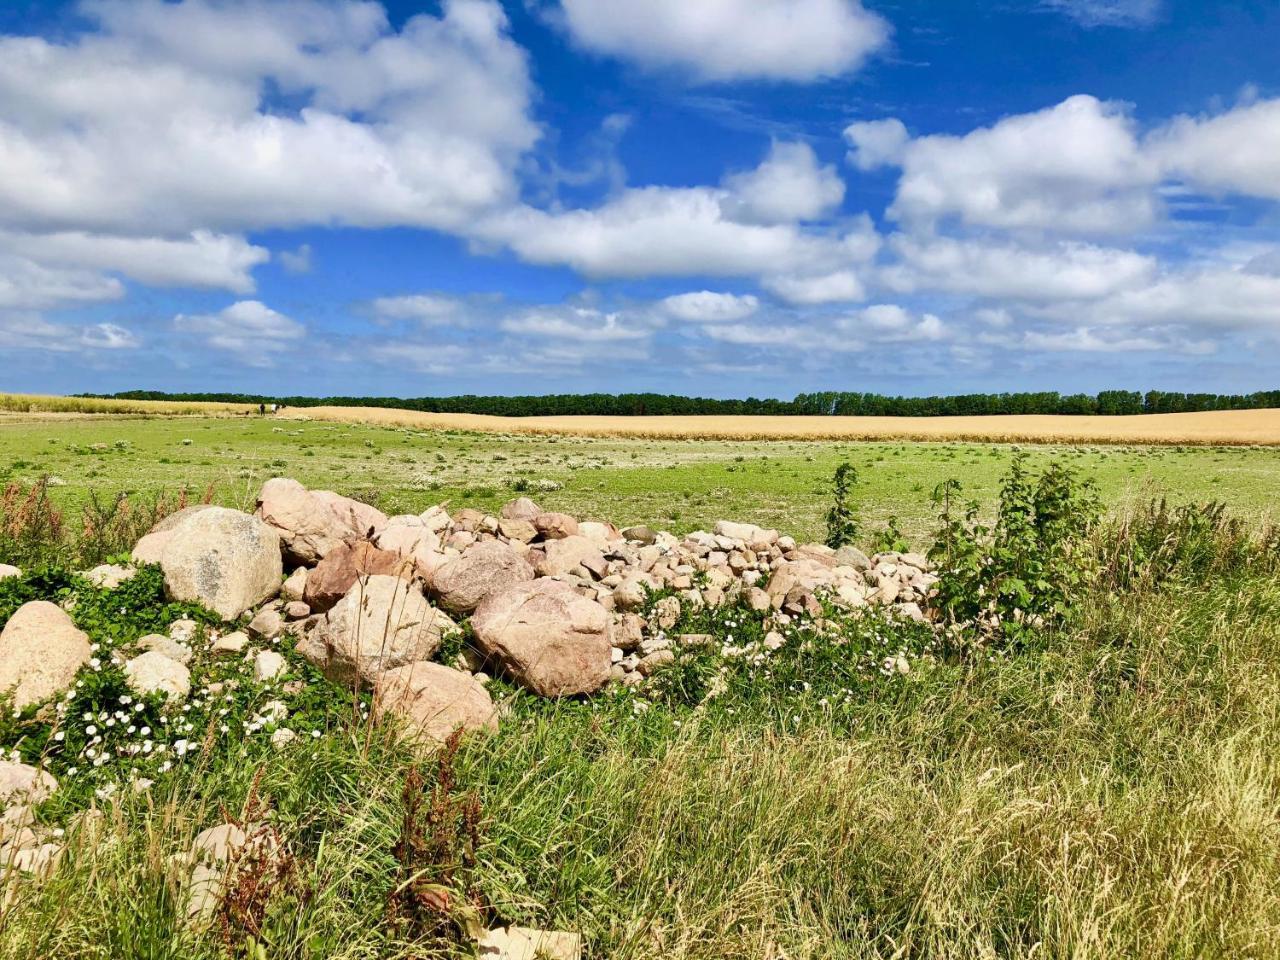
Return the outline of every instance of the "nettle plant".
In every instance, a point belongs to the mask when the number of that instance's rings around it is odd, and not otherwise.
[[[1003,481],[997,518],[993,526],[982,524],[975,500],[960,507],[961,484],[953,478],[938,485],[932,498],[940,510],[940,526],[929,556],[939,567],[940,580],[933,603],[957,632],[975,631],[981,638],[1018,646],[1027,642],[1035,630],[1062,623],[1070,613],[1072,602],[1098,565],[1087,540],[1101,514],[1101,504],[1090,480],[1081,480],[1075,470],[1054,461],[1037,478],[1027,471],[1025,454],[1017,453]]]
[[[851,502],[851,488],[858,482],[857,470],[847,461],[838,466],[832,479],[832,504],[826,515],[827,530],[826,545],[834,549],[851,544],[856,540],[859,530],[859,523],[855,508]]]

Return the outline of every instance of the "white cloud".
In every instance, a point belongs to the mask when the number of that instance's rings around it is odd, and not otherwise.
[[[462,304],[455,298],[437,295],[407,295],[401,296],[375,298],[370,305],[374,316],[383,320],[414,320],[425,326],[433,326],[452,323],[457,320]]]
[[[18,252],[42,263],[91,270],[118,272],[149,285],[218,288],[246,294],[255,290],[251,270],[269,259],[269,250],[249,244],[243,237],[214,234],[200,229],[181,239],[103,235],[72,231],[39,234],[0,230],[0,249]]]
[[[35,309],[114,300],[124,296],[124,286],[117,279],[106,277],[92,271],[45,266],[23,257],[0,253],[0,308]]]
[[[1179,117],[1152,134],[1147,147],[1170,173],[1211,191],[1238,193],[1280,200],[1280,98],[1245,104],[1214,117]]]
[[[1123,334],[1118,336],[1113,332],[1101,332],[1089,327],[1079,327],[1065,332],[1026,331],[1020,345],[1028,349],[1056,352],[1115,353],[1146,352],[1176,352],[1197,355],[1202,355],[1214,352],[1215,347],[1212,341],[1203,340],[1197,341],[1147,334]]]
[[[539,135],[528,115],[530,88],[524,52],[507,37],[505,15],[494,0],[447,0],[441,16],[416,15],[392,32],[379,5],[299,0],[266,5],[245,0],[95,1],[83,8],[103,29],[57,45],[35,38],[0,38],[0,224],[32,231],[75,230],[170,236],[198,229],[231,231],[312,223],[459,228],[478,210],[515,197],[514,163]],[[263,91],[274,85],[302,105],[294,114],[262,102]]]
[[[851,147],[847,160],[859,170],[867,171],[886,166],[901,166],[906,146],[911,139],[904,124],[897,117],[873,121],[856,122],[846,127],[843,133],[846,141]]]
[[[93,355],[105,351],[126,350],[138,347],[141,341],[129,330],[115,324],[103,323],[84,325],[54,323],[35,313],[21,312],[0,312],[0,348],[10,351],[28,350],[49,353]]]
[[[857,0],[644,0],[561,0],[563,21],[574,40],[586,49],[635,61],[647,67],[674,67],[688,72],[698,79],[712,81],[754,78],[789,81],[805,81],[844,74],[857,69],[869,55],[886,44],[892,31],[884,19],[864,9]]]
[[[1061,12],[1087,27],[1111,26],[1118,27],[1145,27],[1153,25],[1162,13],[1163,0],[1042,0],[1043,7]]]
[[[1127,250],[1070,242],[1039,246],[1022,246],[1011,243],[947,238],[920,238],[898,233],[889,240],[900,261],[882,270],[881,279],[892,289],[902,292],[937,291],[986,297],[1038,301],[1094,299],[1147,283],[1156,275],[1157,265],[1155,258]]]
[[[647,339],[652,331],[618,311],[605,311],[587,307],[570,306],[566,307],[537,307],[504,319],[500,323],[501,330],[511,333],[556,339],[565,339],[582,343],[609,343]]]
[[[730,195],[725,201],[727,215],[738,222],[772,224],[820,219],[840,205],[845,195],[845,185],[833,167],[820,165],[811,147],[801,142],[784,143],[775,141],[765,162],[753,170],[728,177],[724,183]]]
[[[664,309],[674,318],[694,323],[719,323],[740,320],[756,312],[759,307],[759,299],[753,295],[737,295],[704,290],[669,296],[661,302]]]
[[[298,348],[306,332],[304,325],[268,307],[259,301],[250,300],[237,302],[214,314],[191,315],[179,314],[174,318],[173,326],[179,332],[197,335],[209,346],[232,354],[249,366],[266,367],[274,365],[274,355]]]
[[[913,139],[901,149],[902,175],[890,214],[911,225],[926,226],[950,217],[970,226],[1086,233],[1132,232],[1155,220],[1158,210],[1154,188],[1159,178],[1159,166],[1142,152],[1130,120],[1122,106],[1078,94],[1047,110],[1010,117],[960,137],[936,135]]]
[[[767,276],[762,281],[762,285],[783,300],[796,305],[814,305],[863,300],[866,295],[864,284],[856,272],[852,270],[840,270],[825,274],[805,276],[789,275]]]
[[[866,307],[854,314],[839,319],[835,326],[840,333],[859,336],[873,343],[939,341],[947,338],[949,331],[938,316],[928,313],[917,315],[896,304],[877,304]]]
[[[312,247],[305,243],[292,251],[285,250],[278,253],[281,265],[290,273],[299,274],[309,273],[312,268]]]
[[[1193,267],[1169,272],[1147,284],[1117,292],[1090,306],[1085,315],[1094,324],[1159,327],[1180,326],[1216,333],[1240,330],[1263,331],[1280,334],[1280,276],[1237,269]],[[1052,314],[1063,319],[1080,319],[1079,313],[1066,306],[1053,309]]]

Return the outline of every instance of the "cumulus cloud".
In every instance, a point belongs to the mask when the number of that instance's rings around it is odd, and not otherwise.
[[[458,320],[462,305],[456,298],[446,296],[421,294],[413,295],[382,297],[372,300],[370,307],[375,317],[382,320],[413,320],[425,326],[433,326],[452,323]]]
[[[179,314],[174,318],[173,327],[179,332],[197,336],[210,347],[233,354],[248,366],[267,367],[274,365],[275,355],[297,347],[307,330],[304,325],[272,309],[259,301],[249,300],[237,302],[216,313],[193,315]]]
[[[1245,104],[1215,116],[1193,118],[1188,116],[1179,117],[1153,133],[1149,141],[1149,149],[1169,173],[1210,191],[1231,192],[1280,200],[1280,98]]]
[[[704,290],[669,296],[661,302],[662,307],[674,318],[694,323],[718,323],[740,320],[756,312],[759,307],[759,299],[753,295],[738,295]]]
[[[113,300],[124,296],[124,286],[117,279],[103,276],[91,271],[46,266],[23,257],[0,253],[0,308],[34,309]]]
[[[779,275],[767,276],[761,281],[764,287],[786,302],[798,305],[813,305],[863,300],[867,294],[863,282],[854,270],[846,269],[818,275]]]
[[[1159,179],[1159,165],[1142,151],[1132,121],[1122,106],[1080,94],[1046,110],[1010,117],[962,136],[925,135],[900,147],[902,174],[890,214],[916,227],[950,219],[969,226],[1043,230],[1089,234],[1131,232],[1155,220],[1159,209],[1154,189]]]
[[[725,200],[727,215],[739,222],[773,224],[820,219],[840,205],[845,195],[845,184],[832,166],[820,165],[813,149],[803,142],[774,142],[767,158],[754,170],[729,176],[724,183],[730,195]]]
[[[910,140],[910,136],[903,122],[895,117],[873,121],[856,122],[846,127],[843,133],[846,141],[851,147],[847,160],[859,170],[867,171],[886,166],[898,166],[902,164],[905,149]]]
[[[29,233],[0,230],[0,250],[20,251],[25,256],[46,264],[91,270],[117,272],[148,285],[227,289],[237,293],[251,293],[255,286],[251,270],[269,259],[269,250],[248,243],[243,237],[217,234],[198,229],[185,238],[136,237],[93,234],[80,231]]]
[[[889,242],[899,261],[883,270],[880,277],[892,289],[902,292],[936,291],[985,297],[1040,301],[1097,299],[1124,289],[1138,287],[1154,278],[1158,266],[1155,258],[1132,251],[1075,242],[1064,242],[1035,246],[1019,245],[1011,242],[937,237],[922,238],[896,233]]]
[[[561,0],[560,17],[573,39],[587,50],[630,60],[647,67],[677,68],[704,82],[749,79],[804,81],[836,76],[856,70],[870,54],[886,45],[891,33],[888,23],[855,0],[650,0]]]
[[[622,341],[643,340],[650,336],[651,330],[639,325],[620,311],[604,311],[589,307],[569,306],[556,308],[538,307],[504,318],[499,325],[503,331],[536,337],[577,341],[581,343],[614,343]]]
[[[106,351],[129,350],[142,345],[139,339],[131,330],[112,323],[82,324],[61,324],[50,321],[37,313],[21,312],[0,312],[0,348],[13,352],[26,350],[49,353],[93,355]]]
[[[82,9],[101,29],[59,45],[28,36],[0,38],[0,223],[33,231],[65,230],[171,236],[199,229],[231,231],[313,223],[457,227],[480,208],[509,200],[515,193],[514,164],[539,134],[528,114],[530,88],[524,52],[508,38],[506,17],[494,0],[446,0],[440,17],[417,14],[393,31],[380,4],[299,0],[270,4],[241,1],[92,0]],[[289,111],[263,98],[274,87],[299,106]]]

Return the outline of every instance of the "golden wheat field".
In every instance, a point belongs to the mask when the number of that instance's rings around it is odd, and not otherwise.
[[[888,417],[722,416],[627,417],[581,416],[510,418],[481,415],[432,413],[376,408],[316,407],[288,409],[279,415],[286,417],[431,429],[678,439],[946,440],[1161,444],[1280,444],[1280,413],[1278,409],[1110,417],[1045,415],[917,418]]]
[[[1105,417],[1040,415],[961,417],[674,416],[664,417],[569,416],[514,418],[472,414],[431,413],[387,408],[322,406],[284,409],[277,417],[437,430],[643,438],[745,440],[757,439],[990,441],[1003,442],[1231,445],[1280,445],[1280,409]],[[105,399],[0,393],[0,415],[39,416],[132,415],[136,416],[241,415],[257,412],[252,404]]]

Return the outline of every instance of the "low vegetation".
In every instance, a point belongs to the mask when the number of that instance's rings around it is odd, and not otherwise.
[[[709,634],[715,643],[685,649],[643,688],[612,687],[592,699],[543,700],[496,679],[490,688],[508,711],[498,735],[466,737],[427,761],[368,721],[367,700],[330,686],[282,645],[291,676],[308,678],[290,723],[305,736],[282,753],[271,747],[264,688],[225,660],[193,663],[193,714],[157,757],[186,742],[181,764],[151,758],[156,746],[82,772],[78,757],[122,702],[110,651],[178,615],[211,625],[200,609],[165,607],[154,571],[107,591],[76,577],[62,548],[16,533],[5,547],[27,550],[28,573],[0,582],[0,623],[26,598],[74,599],[73,616],[102,652],[62,710],[32,707],[0,725],[0,746],[29,761],[41,761],[70,784],[37,812],[68,830],[67,852],[48,880],[9,878],[0,927],[0,957],[470,957],[470,929],[497,921],[582,931],[590,958],[1269,957],[1280,937],[1280,826],[1280,539],[1268,526],[1237,521],[1219,504],[1173,507],[1161,501],[1103,515],[1088,479],[1065,466],[1012,457],[993,502],[970,506],[959,483],[940,483],[932,532],[917,542],[940,562],[946,628],[827,607],[768,641],[765,617],[743,606],[682,610],[672,633]],[[247,864],[206,928],[186,923],[177,861],[198,830],[226,821],[265,821],[288,858]],[[845,470],[831,515],[848,523],[863,489]],[[137,738],[164,718],[146,702],[116,738]]]

